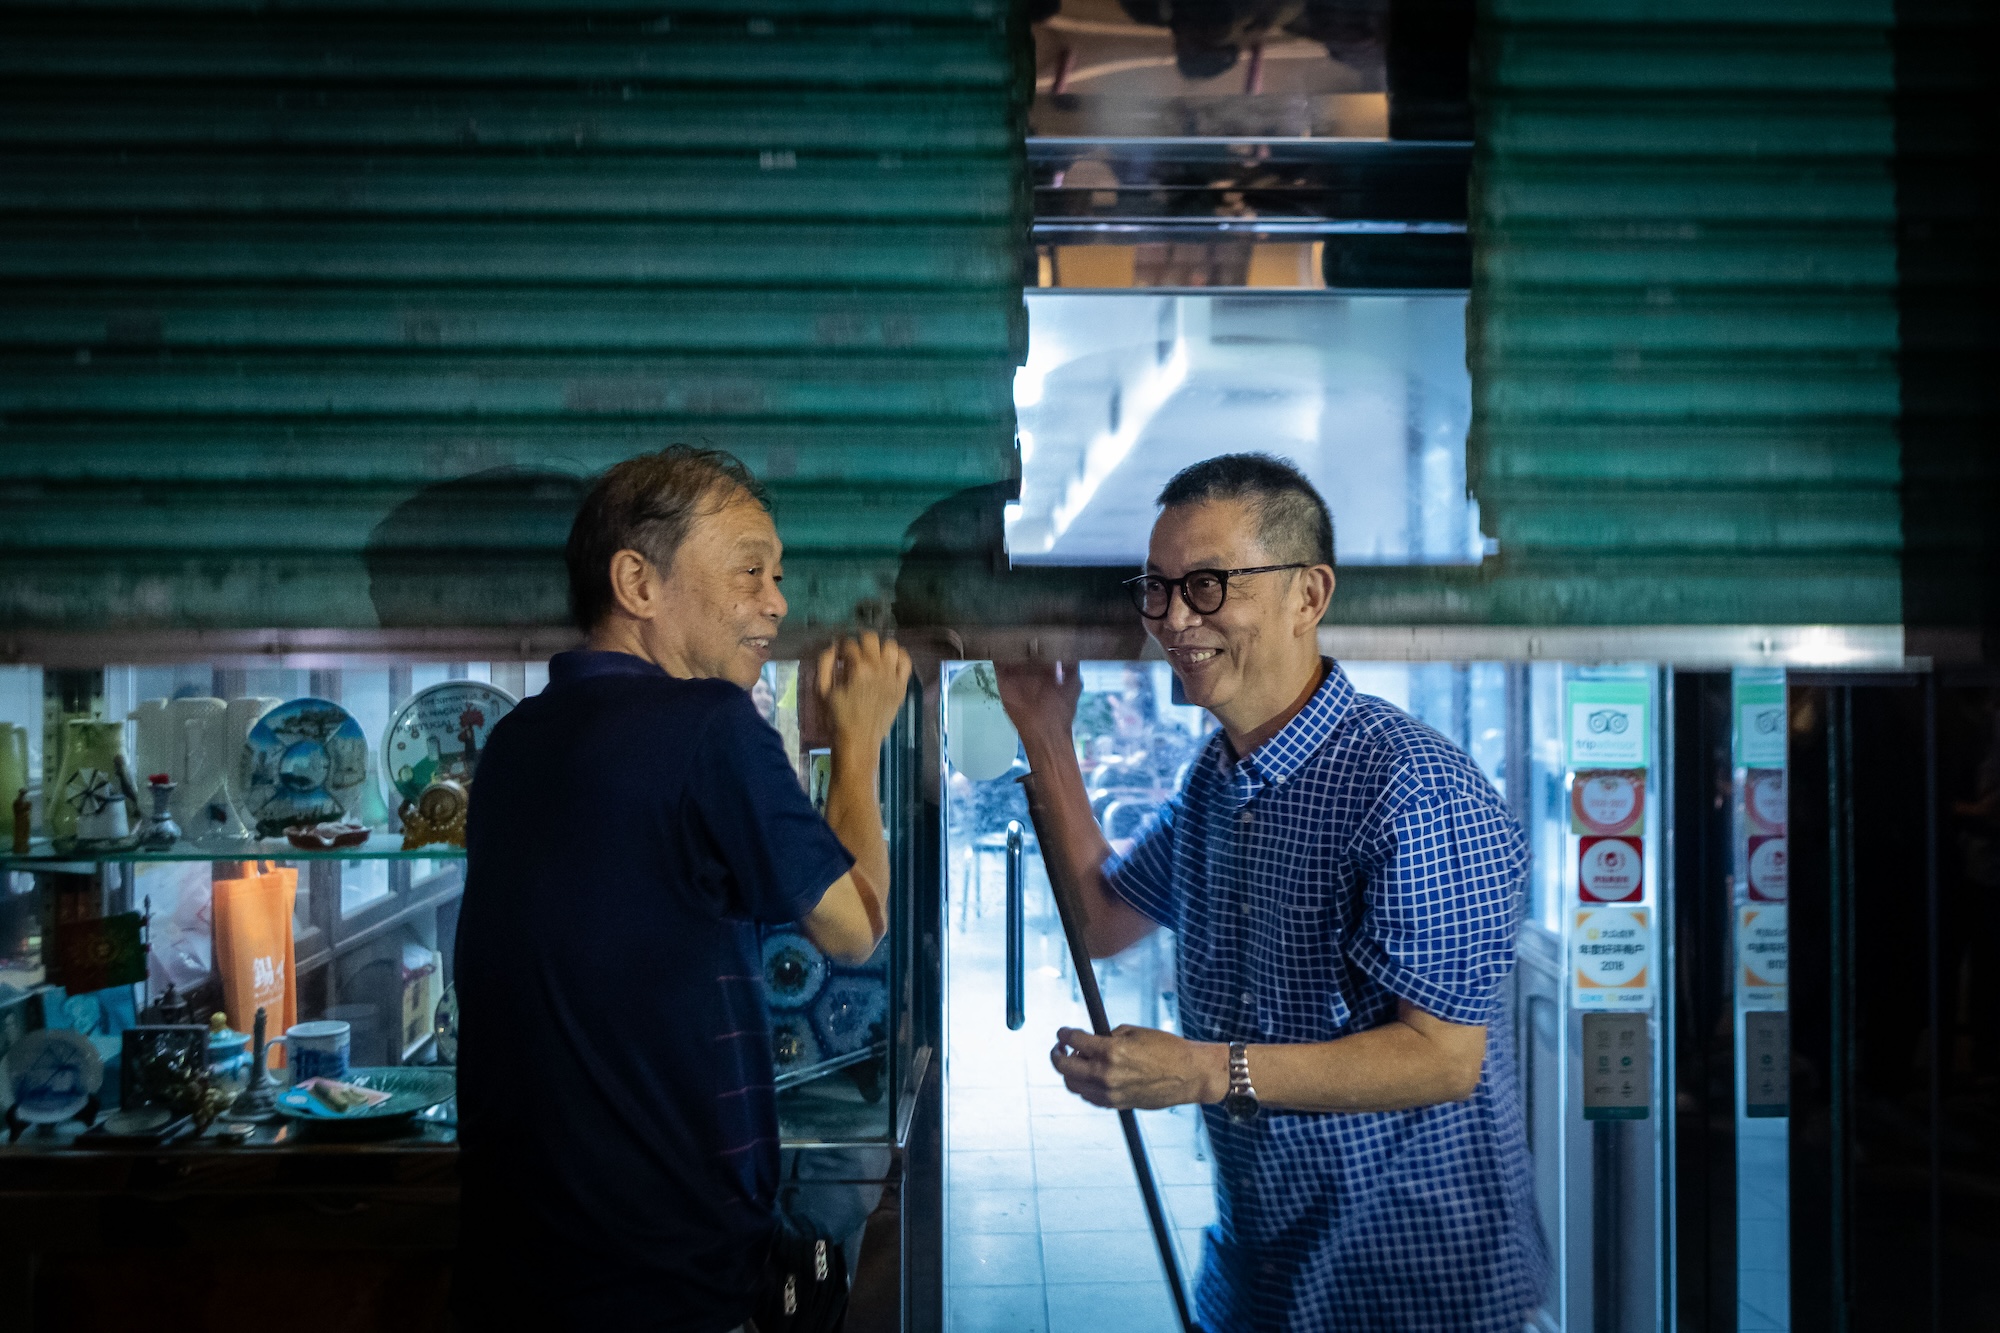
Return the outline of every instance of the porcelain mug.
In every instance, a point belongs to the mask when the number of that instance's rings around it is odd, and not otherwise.
[[[343,1081],[348,1075],[351,1031],[349,1022],[335,1020],[320,1020],[293,1025],[283,1036],[272,1039],[267,1045],[274,1048],[282,1046],[288,1053],[290,1070],[287,1086],[294,1086],[316,1076]]]

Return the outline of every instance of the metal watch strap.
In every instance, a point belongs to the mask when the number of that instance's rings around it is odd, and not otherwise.
[[[1233,1120],[1243,1121],[1253,1118],[1259,1108],[1257,1096],[1251,1081],[1247,1061],[1247,1044],[1242,1041],[1231,1041],[1228,1048],[1229,1066],[1229,1088],[1223,1105]]]

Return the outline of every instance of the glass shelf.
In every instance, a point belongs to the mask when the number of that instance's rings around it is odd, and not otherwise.
[[[166,850],[139,849],[58,851],[45,839],[34,839],[27,854],[0,853],[0,868],[16,870],[53,869],[109,863],[135,863],[252,860],[285,861],[426,860],[464,858],[464,849],[446,844],[436,844],[405,851],[400,833],[374,832],[365,844],[322,851],[299,849],[280,837],[223,845],[196,845],[183,841]]]

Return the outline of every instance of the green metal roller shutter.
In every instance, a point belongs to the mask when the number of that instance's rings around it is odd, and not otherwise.
[[[1502,553],[1482,580],[1494,618],[1535,623],[1894,623],[1901,619],[1893,7],[1889,0],[1489,0],[1479,40],[1479,133],[1472,207],[1476,268],[1468,335],[1476,403],[1469,461],[1484,522]]]
[[[1013,479],[1011,376],[1024,336],[1017,258],[1025,211],[1015,37],[993,0],[856,0],[701,7],[479,3],[423,6],[329,1],[319,5],[10,6],[0,63],[0,623],[12,628],[531,626],[563,619],[559,552],[580,479],[629,454],[681,439],[732,448],[773,487],[796,623],[843,622],[889,602],[910,527],[945,497]]]

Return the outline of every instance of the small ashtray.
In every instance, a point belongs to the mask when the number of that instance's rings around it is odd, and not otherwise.
[[[371,831],[366,825],[349,822],[336,823],[323,823],[312,826],[293,826],[285,830],[285,837],[294,847],[309,851],[324,851],[361,845],[367,841]]]

